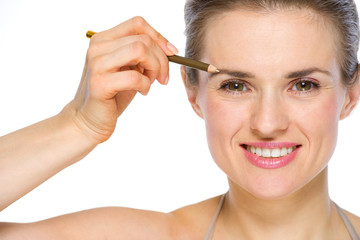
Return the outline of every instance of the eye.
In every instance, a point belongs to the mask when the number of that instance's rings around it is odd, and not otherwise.
[[[319,88],[319,84],[309,79],[302,79],[300,80],[295,82],[293,86],[291,87],[291,91],[300,92],[310,92]]]
[[[241,81],[237,80],[230,80],[225,82],[221,85],[221,89],[224,89],[228,91],[235,92],[242,92],[248,90],[245,83]]]
[[[313,88],[313,83],[309,81],[302,81],[297,83],[296,83],[293,88],[293,90],[302,91],[308,91]]]

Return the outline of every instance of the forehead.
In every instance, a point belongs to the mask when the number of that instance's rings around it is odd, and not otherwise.
[[[312,67],[329,68],[329,65],[333,65],[336,58],[335,32],[330,22],[326,19],[310,10],[297,10],[278,10],[271,12],[264,12],[244,10],[238,10],[225,13],[216,17],[209,22],[206,34],[204,40],[204,45],[203,58],[219,68],[232,69],[245,68],[251,72],[268,71],[275,73],[283,70],[290,71],[294,69]]]

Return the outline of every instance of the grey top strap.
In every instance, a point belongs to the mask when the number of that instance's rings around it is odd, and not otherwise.
[[[227,194],[223,194],[220,200],[216,211],[210,224],[205,237],[204,236],[204,240],[211,240],[215,228],[215,224],[222,207],[225,199],[225,195]],[[345,225],[352,239],[353,240],[360,240],[360,238],[356,232],[351,222],[348,218],[344,211],[335,203],[333,204],[336,206],[337,210],[342,218]]]
[[[223,205],[225,197],[226,194],[223,194],[219,202],[217,209],[213,218],[211,222],[207,231],[207,233],[205,237],[204,236],[204,240],[211,240],[214,230],[216,221]]]
[[[334,204],[338,211],[338,212],[342,218],[344,223],[345,224],[347,229],[349,233],[352,238],[352,240],[360,240],[360,238],[356,232],[351,222],[348,218],[344,211],[335,203]]]

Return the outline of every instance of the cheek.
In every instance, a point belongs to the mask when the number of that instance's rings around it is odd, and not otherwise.
[[[295,124],[304,134],[307,137],[311,144],[319,145],[323,143],[332,147],[336,141],[338,126],[339,116],[341,108],[339,105],[339,101],[336,99],[336,95],[330,95],[323,98],[320,98],[310,104],[306,106],[298,107],[299,111],[293,111],[293,120]]]
[[[248,106],[249,105],[238,101],[231,101],[220,98],[211,97],[211,93],[210,95],[206,96],[203,102],[203,108],[204,118],[206,126],[206,130],[209,149],[214,159],[217,163],[225,156],[231,155],[234,150],[234,143],[237,141],[234,141],[234,137],[237,133],[243,129],[248,126],[249,113]]]
[[[296,169],[301,169],[303,170],[298,172],[298,181],[302,181],[302,185],[309,181],[327,166],[336,147],[339,117],[341,109],[341,102],[335,94],[327,94],[319,98],[318,98],[305,106],[302,102],[297,111],[292,110],[291,125],[296,130],[290,132],[295,132],[299,139],[304,139],[304,150],[298,157],[303,160],[296,162]]]

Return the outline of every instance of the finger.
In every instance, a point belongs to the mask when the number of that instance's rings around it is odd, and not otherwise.
[[[141,35],[135,35],[129,36],[114,40],[97,41],[90,46],[88,53],[89,57],[95,57],[103,54],[112,52],[123,46],[131,44],[137,41],[141,41],[153,51],[158,56],[161,67],[160,73],[157,78],[161,84],[165,84],[168,80],[169,64],[167,57],[154,40],[147,35],[143,34]]]
[[[132,36],[131,39],[134,39],[134,43],[136,41],[140,41],[144,43],[148,48],[149,46],[149,50],[153,52],[154,56],[157,57],[158,60],[160,64],[160,70],[157,77],[155,78],[162,84],[166,84],[168,80],[169,72],[169,61],[167,57],[154,40],[147,35],[142,35]],[[147,69],[143,69],[140,65],[139,68],[143,71],[148,71]],[[153,79],[151,78],[151,80],[155,80]]]
[[[169,69],[167,65],[161,66],[161,62],[165,61],[164,59],[160,60],[164,54],[157,54],[152,50],[150,50],[142,41],[137,41],[125,46],[121,47],[112,53],[101,56],[97,56],[89,61],[90,71],[93,71],[95,73],[113,73],[119,71],[122,67],[126,66],[131,67],[138,66],[144,69],[144,74],[153,82],[159,75],[161,71],[161,67],[165,67],[165,69]]]
[[[124,38],[122,44],[128,43],[131,44],[136,42],[137,41],[143,42],[149,49],[149,51],[152,51],[155,56],[158,60],[160,64],[160,70],[158,76],[155,78],[162,84],[166,84],[169,73],[169,62],[167,57],[162,50],[152,38],[147,35],[143,34],[142,35],[138,35]],[[147,69],[143,69],[143,68],[139,66],[142,70],[143,71],[148,71]],[[152,77],[151,80],[155,80]]]
[[[109,100],[114,98],[119,92],[127,91],[131,91],[131,90],[139,92],[143,95],[147,95],[151,86],[150,79],[145,76],[134,70],[127,71],[119,72],[111,74],[108,74],[102,77],[101,81],[95,81],[90,84],[90,91],[93,97],[97,99]]]
[[[111,54],[123,46],[128,45],[136,44],[136,42],[141,42],[146,45],[149,49],[149,51],[153,51],[159,62],[161,66],[159,74],[153,78],[151,70],[146,72],[153,82],[156,78],[162,84],[166,84],[168,81],[169,63],[167,57],[157,44],[152,38],[147,35],[142,34],[142,35],[129,36],[122,38],[114,40],[97,41],[91,45],[88,51],[88,59],[99,58],[100,54],[101,55]],[[104,72],[108,71],[110,70],[106,68],[105,64],[101,69],[97,69]],[[114,68],[112,71],[117,71],[119,66],[110,66]],[[134,53],[124,53],[124,56],[134,55]],[[116,63],[116,65],[120,64],[117,61]],[[142,70],[143,71],[142,67],[140,67]]]
[[[149,47],[153,47],[158,45],[148,36],[143,34],[141,35],[134,35],[123,37],[118,39],[112,40],[95,41],[90,44],[88,52],[90,56],[97,56],[112,52],[121,47],[132,43],[137,41],[141,41]]]
[[[111,75],[110,80],[108,87],[113,90],[114,96],[120,91],[135,90],[137,91],[143,95],[147,95],[149,91],[151,86],[151,82],[149,78],[135,70],[130,70],[132,71],[120,72]]]
[[[164,37],[146,22],[144,18],[140,17],[135,17],[131,19],[120,24],[115,27],[103,32],[98,33],[93,36],[93,41],[103,40],[105,39],[112,40],[120,38],[131,35],[147,34],[154,40],[167,55],[175,55],[178,51],[174,45],[173,45]]]

